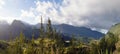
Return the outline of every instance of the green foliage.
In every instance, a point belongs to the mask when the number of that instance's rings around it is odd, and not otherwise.
[[[100,54],[99,42],[96,40],[94,40],[90,42],[91,50],[91,52],[89,53],[94,54]]]
[[[103,52],[107,51],[106,50],[107,48],[108,52],[112,51],[113,52],[116,48],[115,44],[118,42],[118,36],[116,36],[112,33],[108,32],[107,35],[106,37],[105,35],[105,37],[101,39],[100,43],[100,47]]]

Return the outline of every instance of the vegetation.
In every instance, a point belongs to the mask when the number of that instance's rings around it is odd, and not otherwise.
[[[73,34],[71,40],[65,41],[62,37],[61,33],[57,31],[52,27],[50,19],[49,19],[47,24],[45,28],[43,25],[41,20],[40,35],[41,36],[37,39],[34,39],[34,35],[32,35],[32,39],[30,40],[26,39],[23,33],[21,31],[19,38],[18,36],[15,40],[5,41],[0,41],[0,54],[119,54],[120,50],[119,43],[120,45],[120,42],[118,36],[118,35],[111,33],[113,32],[109,32],[105,35],[107,36],[105,36],[99,40],[93,40],[88,43],[83,43],[82,41],[78,40],[75,39]],[[42,18],[41,19],[42,21]]]

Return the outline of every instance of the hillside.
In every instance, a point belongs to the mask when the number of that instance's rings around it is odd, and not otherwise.
[[[114,25],[110,28],[109,32],[114,33],[112,34],[120,35],[120,23]]]

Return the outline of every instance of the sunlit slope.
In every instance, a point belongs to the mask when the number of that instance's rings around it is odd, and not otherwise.
[[[110,28],[109,32],[110,32],[116,35],[120,35],[120,23],[114,25]]]

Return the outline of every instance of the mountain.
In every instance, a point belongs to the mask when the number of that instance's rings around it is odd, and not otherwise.
[[[26,23],[18,20],[14,20],[10,27],[10,30],[12,34],[12,36],[19,36],[20,32],[24,32],[22,33],[28,38],[32,38],[33,33],[34,34],[36,39],[39,35],[39,29],[35,29],[34,27],[34,29],[32,28],[33,26]]]
[[[58,31],[62,32],[65,36],[77,35],[75,36],[80,37],[89,37],[93,38],[98,39],[103,36],[104,36],[104,34],[97,31],[94,31],[89,28],[83,27],[76,27],[71,25],[65,24],[61,24],[59,25],[52,25],[53,27],[54,28]],[[38,25],[35,25],[36,28],[40,28],[40,24],[36,24]],[[45,24],[44,25],[45,27]]]
[[[94,31],[89,28],[83,27],[77,27],[70,25],[64,24],[60,24],[62,25],[55,25],[54,27],[58,30],[60,30],[63,34],[67,34],[70,35],[74,34],[78,36],[86,37],[90,37],[93,38],[98,39],[103,36],[104,36],[104,34],[97,31]]]
[[[6,23],[0,23],[1,28],[0,29],[0,39],[1,39],[5,40],[3,39],[7,40],[11,38],[15,38],[19,36],[20,32],[23,32],[24,34],[27,38],[31,38],[33,33],[34,34],[36,39],[40,34],[39,33],[40,24],[32,25],[26,23],[18,20],[14,20],[11,25],[10,25]],[[83,37],[91,37],[97,39],[105,35],[101,33],[100,32],[91,30],[90,28],[82,27],[77,27],[70,25],[65,24],[62,24],[58,25],[52,25],[54,29],[55,27],[57,31],[61,31],[63,35],[63,38],[67,39],[68,38],[69,39],[72,34],[78,35],[75,37],[80,37],[78,36]],[[44,26],[46,25],[45,23]]]
[[[8,39],[9,31],[9,29],[10,25],[5,21],[0,21],[0,39]]]
[[[39,30],[37,29],[32,29],[32,25],[30,25],[21,21],[17,20],[14,20],[11,25],[3,23],[4,22],[0,23],[1,28],[0,26],[0,39],[3,40],[9,40],[11,37],[13,39],[19,36],[20,32],[24,32],[23,33],[28,39],[33,37],[32,36],[34,33],[36,39],[39,35]]]

